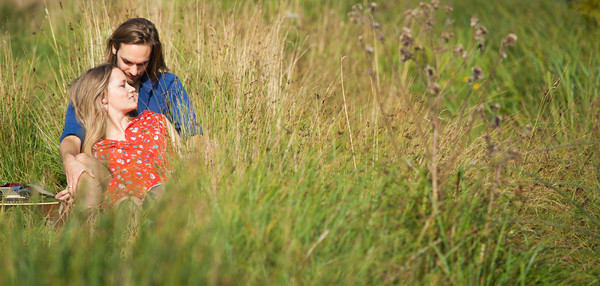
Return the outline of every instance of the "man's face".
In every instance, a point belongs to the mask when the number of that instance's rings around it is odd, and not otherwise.
[[[149,62],[152,49],[151,45],[141,44],[121,44],[118,50],[113,46],[112,51],[116,56],[117,60],[116,63],[118,68],[122,70],[126,77],[129,84],[138,88],[141,78],[145,72]]]

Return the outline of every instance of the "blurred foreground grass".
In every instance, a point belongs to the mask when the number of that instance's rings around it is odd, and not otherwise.
[[[90,226],[79,212],[62,228],[46,226],[39,214],[27,209],[0,210],[0,261],[4,264],[0,284],[320,284],[587,284],[598,283],[599,196],[599,89],[598,34],[562,1],[505,1],[484,3],[453,1],[453,44],[471,42],[470,17],[477,16],[488,29],[483,52],[474,50],[464,69],[447,57],[428,54],[424,61],[435,60],[449,72],[440,74],[440,84],[448,87],[435,110],[418,64],[402,63],[399,38],[408,21],[404,11],[420,6],[416,3],[380,2],[371,14],[365,2],[360,13],[381,24],[377,30],[353,23],[348,14],[355,3],[308,1],[275,2],[165,1],[151,4],[133,1],[90,4],[86,2],[35,4],[26,11],[3,5],[0,65],[0,182],[38,182],[57,192],[65,183],[58,151],[69,82],[88,68],[102,62],[105,39],[120,22],[134,16],[147,17],[157,25],[166,50],[167,64],[183,81],[208,138],[219,145],[212,164],[206,162],[202,146],[177,162],[166,199],[133,215],[125,209],[102,215]],[[487,88],[475,89],[462,81],[476,64],[489,76],[504,35],[515,32],[519,39],[498,67]],[[432,192],[432,114],[440,120],[438,153],[435,160],[439,197]],[[445,22],[445,13],[439,12],[438,24]]]

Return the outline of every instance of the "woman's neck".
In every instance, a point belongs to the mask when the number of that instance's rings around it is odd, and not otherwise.
[[[106,127],[106,139],[116,140],[123,141],[125,140],[125,130],[127,125],[132,119],[126,114],[111,114],[109,113],[107,118]]]

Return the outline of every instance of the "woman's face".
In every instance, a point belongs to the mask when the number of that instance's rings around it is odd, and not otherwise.
[[[106,95],[102,101],[109,114],[126,114],[131,111],[137,109],[138,95],[135,88],[128,84],[125,74],[119,68],[114,68],[109,79]]]

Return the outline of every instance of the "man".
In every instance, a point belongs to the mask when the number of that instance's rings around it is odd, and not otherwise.
[[[177,76],[168,72],[164,59],[162,47],[157,30],[151,21],[141,18],[133,18],[124,22],[116,29],[108,40],[106,49],[107,61],[114,64],[124,72],[130,85],[136,88],[138,95],[138,115],[146,110],[164,114],[171,122],[177,131],[184,137],[192,136],[202,132],[200,127],[197,127],[195,112],[186,92]],[[77,186],[81,175],[85,173],[85,180],[98,184],[92,180],[98,172],[106,175],[106,170],[94,160],[81,152],[81,147],[85,134],[84,129],[76,119],[73,105],[69,104],[65,120],[65,125],[59,149],[60,155],[66,175],[68,187],[57,194],[56,198],[64,201],[70,198]]]

